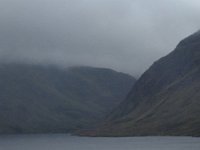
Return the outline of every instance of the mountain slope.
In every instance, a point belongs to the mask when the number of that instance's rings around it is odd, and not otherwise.
[[[154,63],[141,77],[137,82],[125,100],[121,103],[117,109],[115,109],[107,119],[103,126],[97,130],[93,131],[86,131],[83,134],[94,136],[122,136],[145,135],[185,135],[200,136],[200,32],[198,32],[181,41],[174,51]]]
[[[46,66],[19,64],[2,64],[0,67],[0,133],[34,133],[57,132],[65,132],[89,126],[102,118],[123,99],[135,81],[135,79],[131,76],[108,69],[87,67],[72,67],[68,69],[61,69],[51,66]]]

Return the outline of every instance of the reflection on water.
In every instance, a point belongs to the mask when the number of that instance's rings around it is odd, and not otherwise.
[[[200,150],[200,138],[184,137],[138,137],[116,138],[99,138],[81,137],[71,136],[63,134],[47,134],[45,135],[18,135],[0,136],[0,150]]]

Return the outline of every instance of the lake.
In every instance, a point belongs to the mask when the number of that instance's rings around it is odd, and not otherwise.
[[[73,136],[62,134],[47,134],[45,135],[6,135],[0,136],[0,150],[200,150],[200,138],[186,137],[133,137],[111,138],[99,138],[81,137]]]

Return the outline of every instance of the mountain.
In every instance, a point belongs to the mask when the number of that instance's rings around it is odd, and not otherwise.
[[[84,131],[78,134],[94,136],[126,136],[161,135],[179,135],[200,136],[200,32],[197,32],[180,42],[174,51],[154,63],[140,78],[129,93],[126,99],[115,109],[113,111],[106,120],[104,124],[97,129]]]
[[[126,74],[103,68],[83,67],[72,67],[65,69],[52,66],[31,65],[25,64],[17,64],[12,63],[8,64],[1,64],[0,67],[0,133],[6,134],[7,133],[29,133],[62,132],[68,132],[77,129],[87,127],[92,125],[102,118],[114,107],[119,104],[120,101],[124,99],[127,93],[131,88],[135,81],[134,78]]]

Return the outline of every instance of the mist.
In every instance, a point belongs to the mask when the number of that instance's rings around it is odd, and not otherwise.
[[[200,1],[196,0],[162,0],[164,1],[156,0],[147,1],[143,0],[53,0],[0,0],[0,58],[1,62],[17,62],[41,64],[52,64],[62,66],[85,65],[90,66],[111,68],[116,70],[125,72],[137,76],[141,75],[153,62],[173,50],[180,40],[200,29]]]

